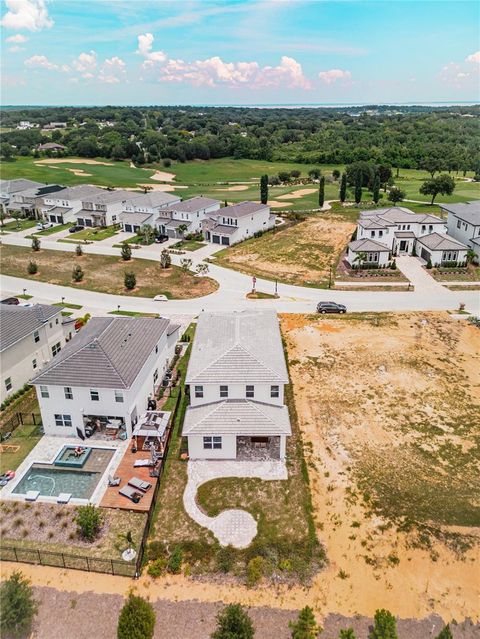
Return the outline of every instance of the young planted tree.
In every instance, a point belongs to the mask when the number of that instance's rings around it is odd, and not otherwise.
[[[426,180],[421,186],[419,190],[422,195],[430,195],[432,196],[430,204],[433,205],[435,199],[438,194],[445,195],[451,195],[455,188],[455,182],[453,177],[447,174],[442,174],[430,179]]]
[[[355,189],[354,193],[355,203],[358,204],[361,202],[362,196],[362,178],[360,173],[357,173],[355,180]]]
[[[160,264],[161,268],[166,269],[170,267],[171,265],[172,259],[171,261],[171,256],[167,249],[163,249],[161,253],[160,260]]]
[[[317,624],[313,610],[313,609],[306,605],[299,613],[297,621],[288,623],[292,632],[291,637],[294,639],[316,639],[318,635],[321,631],[321,627]]]
[[[341,173],[338,169],[334,169],[332,172],[332,175],[335,181],[336,181],[340,178],[341,174]]]
[[[75,265],[72,271],[72,277],[73,281],[78,282],[82,281],[84,277],[84,272],[80,265]]]
[[[23,215],[20,211],[15,211],[11,212],[11,217],[13,217],[16,221],[16,228],[19,229],[20,227],[20,219],[22,219]]]
[[[134,272],[125,272],[124,279],[124,285],[127,290],[132,290],[135,288],[136,284],[136,276]]]
[[[391,187],[388,193],[387,199],[395,205],[400,201],[401,201],[405,198],[406,194],[403,190],[397,187]]]
[[[453,639],[453,636],[449,626],[449,624],[448,623],[436,637],[435,639]]]
[[[341,179],[340,187],[339,192],[340,201],[343,203],[346,199],[347,185],[347,178],[346,173],[343,173]]]
[[[180,264],[182,269],[185,273],[191,268],[193,262],[192,261],[190,258],[183,258],[180,260]]]
[[[211,634],[211,639],[253,639],[255,633],[251,619],[240,604],[230,604],[217,614],[217,629]]]
[[[37,252],[40,250],[41,242],[39,238],[38,237],[34,237],[32,238],[32,242],[31,244],[32,250]]]
[[[374,618],[374,625],[369,634],[369,639],[398,639],[396,621],[394,616],[388,611],[384,609],[381,609],[376,611]]]
[[[92,504],[88,504],[85,506],[78,506],[75,519],[78,529],[79,535],[84,539],[91,542],[95,540],[100,530],[103,521],[100,509]]]
[[[32,260],[30,260],[28,265],[27,268],[27,272],[32,275],[36,274],[38,271],[38,266],[36,262]]]
[[[37,603],[34,599],[33,592],[30,582],[20,571],[15,571],[9,578],[2,582],[0,586],[0,636],[20,637],[30,635],[32,623],[38,609]]]
[[[83,254],[83,249],[81,245],[79,244],[77,244],[75,250],[76,256],[81,257]]]
[[[154,610],[151,604],[140,596],[135,596],[131,592],[120,613],[117,629],[117,639],[152,639],[153,637],[156,619]]]
[[[308,171],[308,176],[313,180],[317,180],[320,178],[321,174],[321,169],[317,168],[314,168]]]
[[[178,228],[178,232],[182,237],[186,231],[187,231],[188,227],[186,224],[180,224]]]
[[[196,270],[195,268],[197,274],[202,276],[206,275],[209,271],[209,269],[208,264],[204,263],[200,263],[196,266]]]
[[[121,252],[121,256],[124,261],[128,261],[131,259],[132,255],[132,250],[129,244],[126,243],[122,245]]]
[[[3,228],[4,225],[4,222],[7,216],[3,209],[1,209],[0,212],[0,224]]]
[[[262,175],[260,179],[260,199],[262,204],[267,204],[268,200],[268,175]]]
[[[325,198],[325,178],[323,175],[320,179],[319,188],[319,207],[322,208],[324,204]]]
[[[151,225],[147,224],[142,226],[139,232],[140,242],[145,245],[149,245],[154,241],[155,235],[155,231]]]
[[[380,180],[380,176],[377,174],[374,179],[372,193],[372,198],[374,203],[377,204],[380,198],[380,188],[381,184]]]

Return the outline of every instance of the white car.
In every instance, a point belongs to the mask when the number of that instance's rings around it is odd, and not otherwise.
[[[38,222],[36,226],[37,229],[39,230],[43,230],[54,227],[54,223],[50,222]]]
[[[157,301],[164,302],[168,301],[168,297],[162,294],[158,294],[160,295],[156,295],[153,299],[153,301]]]

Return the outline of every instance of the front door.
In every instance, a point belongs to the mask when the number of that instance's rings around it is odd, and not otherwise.
[[[408,242],[405,240],[401,240],[400,243],[400,249],[399,247],[400,252],[406,252],[408,247]]]

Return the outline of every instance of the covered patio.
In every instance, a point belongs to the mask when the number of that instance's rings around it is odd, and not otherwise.
[[[281,436],[238,436],[236,441],[237,445],[237,452],[236,459],[242,461],[258,461],[279,460],[281,449]]]

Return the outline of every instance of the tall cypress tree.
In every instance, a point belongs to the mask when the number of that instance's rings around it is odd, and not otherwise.
[[[355,181],[355,203],[358,204],[361,202],[362,196],[362,176],[360,172],[358,172]]]
[[[324,204],[325,194],[325,178],[323,175],[320,179],[319,188],[319,207],[322,208]]]
[[[344,172],[341,177],[340,190],[339,194],[340,196],[340,200],[342,203],[345,202],[346,198],[347,184],[347,177],[345,172]]]
[[[268,175],[262,175],[260,181],[260,195],[261,203],[263,204],[267,204],[268,200]]]
[[[377,174],[374,179],[372,193],[373,191],[373,200],[375,204],[377,204],[380,198],[380,185],[381,187],[380,180],[380,176]]]

